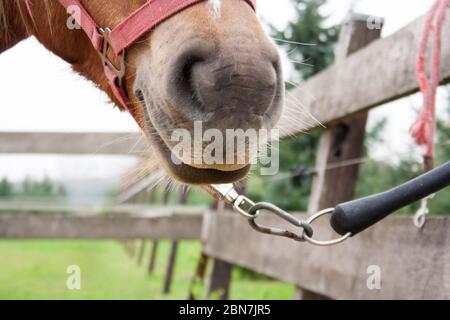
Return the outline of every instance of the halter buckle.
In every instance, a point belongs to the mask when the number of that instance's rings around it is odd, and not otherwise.
[[[108,57],[108,50],[112,47],[110,38],[109,36],[111,32],[111,28],[99,28],[99,32],[103,38],[103,44],[102,49],[99,53],[102,63],[104,67],[108,67],[117,77],[117,84],[120,88],[122,85],[123,79],[125,75],[126,71],[125,58],[125,51],[124,51],[116,56],[119,58],[120,67],[116,67],[112,61]]]

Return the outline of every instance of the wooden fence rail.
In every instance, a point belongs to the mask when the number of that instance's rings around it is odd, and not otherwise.
[[[143,156],[148,148],[140,133],[104,133],[106,132],[78,133],[46,132],[37,133],[33,132],[0,132],[0,154],[67,154],[71,155],[82,154],[113,155],[126,155]]]
[[[420,230],[413,226],[412,217],[391,217],[338,246],[330,247],[317,247],[287,239],[264,235],[249,230],[249,226],[236,213],[210,214],[204,224],[208,226],[204,234],[205,251],[208,255],[296,285],[318,294],[335,299],[450,299],[450,218],[438,217],[429,218],[424,228]],[[329,223],[324,219],[315,226],[315,233],[322,238],[331,238]],[[280,226],[280,219],[269,217],[263,217],[263,222]],[[370,277],[378,277],[378,271],[381,286],[378,290],[376,280]]]
[[[25,215],[0,215],[0,239],[118,239],[148,239],[157,240],[161,239],[168,240],[196,240],[200,239],[202,224],[202,216],[177,216],[155,217],[148,218],[142,217],[126,217],[122,216],[112,217],[56,217]]]

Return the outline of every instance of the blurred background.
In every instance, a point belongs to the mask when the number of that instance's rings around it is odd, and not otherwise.
[[[185,299],[196,264],[201,254],[201,244],[197,241],[184,241],[179,244],[172,289],[169,294],[162,294],[167,258],[172,244],[168,242],[160,242],[153,273],[148,273],[147,263],[138,263],[129,257],[132,249],[126,250],[116,241],[8,241],[0,240],[0,299],[45,298],[86,298]],[[0,132],[139,132],[131,117],[107,103],[107,97],[90,83],[74,74],[66,63],[45,50],[35,39],[28,39],[0,56],[0,84],[2,95],[0,114]],[[282,51],[287,89],[291,89],[332,64],[334,60],[334,49],[342,22],[353,12],[385,18],[382,37],[390,35],[426,12],[434,1],[386,0],[265,0],[258,3],[258,11],[269,33]],[[37,204],[59,206],[63,208],[73,205],[100,208],[116,202],[123,177],[139,164],[134,149],[124,156],[94,155],[75,156],[0,154],[0,214],[11,214],[11,207]],[[356,196],[362,196],[382,191],[418,175],[421,171],[421,150],[415,146],[408,132],[422,105],[422,96],[416,94],[372,110],[369,115],[364,157],[360,159],[361,168]],[[312,175],[307,173],[313,170],[320,130],[280,143],[280,173],[275,176],[251,176],[248,181],[246,195],[257,201],[269,201],[287,210],[302,212],[306,211],[311,187]],[[237,299],[291,299],[295,287],[235,266],[230,297]],[[438,91],[437,106],[438,122],[437,163],[442,163],[450,158],[450,86],[441,86]],[[85,279],[82,291],[65,291],[66,265],[81,265]],[[450,213],[450,190],[438,194],[430,203],[431,214]],[[187,204],[194,207],[209,207],[212,203],[211,198],[201,191],[191,189],[187,198]],[[152,203],[156,206],[164,202],[175,205],[177,198],[164,199],[164,184],[153,194]],[[141,261],[148,261],[152,252],[149,247],[142,251]],[[402,213],[413,213],[419,208],[416,204],[404,209]],[[298,42],[309,44],[314,46],[294,44]],[[71,213],[52,212],[59,215]]]

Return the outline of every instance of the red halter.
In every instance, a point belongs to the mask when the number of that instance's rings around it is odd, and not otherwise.
[[[123,78],[126,72],[125,55],[125,50],[141,37],[145,33],[173,15],[183,10],[192,5],[205,0],[150,0],[138,9],[112,30],[107,27],[100,27],[94,20],[84,7],[80,0],[59,0],[85,32],[98,52],[102,60],[104,67],[104,71],[113,92],[115,96],[124,108],[129,111],[130,101],[123,83]],[[110,47],[120,60],[120,68],[116,67],[107,56]],[[255,10],[256,8],[256,0],[244,0]],[[72,6],[77,9],[77,12],[72,12]]]

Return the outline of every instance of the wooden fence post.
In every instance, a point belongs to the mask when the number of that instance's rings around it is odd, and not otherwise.
[[[176,261],[176,256],[178,248],[178,241],[172,241],[171,246],[169,257],[169,259],[166,271],[166,276],[164,282],[163,293],[166,294],[170,293],[171,286],[174,274],[174,270]]]
[[[149,258],[148,271],[150,273],[154,272],[157,257],[158,241],[159,240],[153,240]],[[164,188],[162,197],[160,202],[164,205],[167,205],[169,198],[169,193],[170,189],[168,185]],[[150,197],[150,201],[154,202],[154,201],[156,197],[156,189],[152,189]]]
[[[132,260],[135,256],[136,252],[136,240],[134,239],[130,239],[128,243],[129,243],[129,251],[130,257]]]
[[[138,261],[137,260],[138,264],[138,265],[142,265],[142,262],[145,250],[146,242],[146,240],[145,239],[141,239],[140,248],[139,246]]]
[[[207,282],[206,299],[217,293],[220,293],[219,299],[223,300],[227,300],[229,297],[229,289],[231,281],[231,277],[233,268],[233,264],[231,264],[223,260],[215,258],[211,258],[211,268]],[[246,182],[240,182],[235,184],[236,190],[241,194],[245,193],[246,186]],[[223,210],[224,206],[224,202],[215,201],[213,206],[213,210],[218,211]]]
[[[163,293],[166,294],[170,293],[170,290],[174,274],[174,272],[178,247],[178,241],[172,241],[171,246],[169,257],[164,284]],[[177,200],[177,204],[182,205],[186,204],[188,195],[188,189],[185,185],[180,191],[179,196]],[[167,188],[164,195],[164,202],[167,203],[169,196],[169,192]]]
[[[219,296],[213,298],[219,298],[222,300],[226,300],[229,296],[229,289],[231,281],[231,277],[233,265],[225,261],[216,258],[212,260],[211,272],[207,287],[207,292],[206,299],[212,298],[211,297],[216,294],[220,294]]]
[[[153,240],[152,243],[150,254],[149,262],[148,267],[148,271],[149,273],[153,273],[155,268],[155,264],[157,255],[158,244],[158,240]]]
[[[211,297],[216,293],[220,293],[219,299],[223,300],[227,300],[229,297],[229,289],[231,281],[231,276],[233,268],[233,264],[231,264],[223,260],[215,258],[209,258],[211,267],[207,280],[206,293],[206,297],[207,299]],[[223,209],[223,202],[215,201],[213,208],[215,211]]]
[[[361,158],[363,154],[365,131],[368,113],[364,112],[356,115],[326,130],[321,136],[316,161],[316,175],[313,180],[311,195],[309,202],[308,213],[311,214],[336,205],[341,202],[353,199],[358,176],[359,165],[344,166],[327,170],[330,165],[353,159]],[[345,23],[341,31],[335,53],[336,64],[340,62],[353,53],[379,38],[381,34],[382,23],[375,27],[370,24],[371,16],[353,14]],[[300,292],[296,294],[297,298],[313,300],[327,298],[309,291],[299,288]]]

